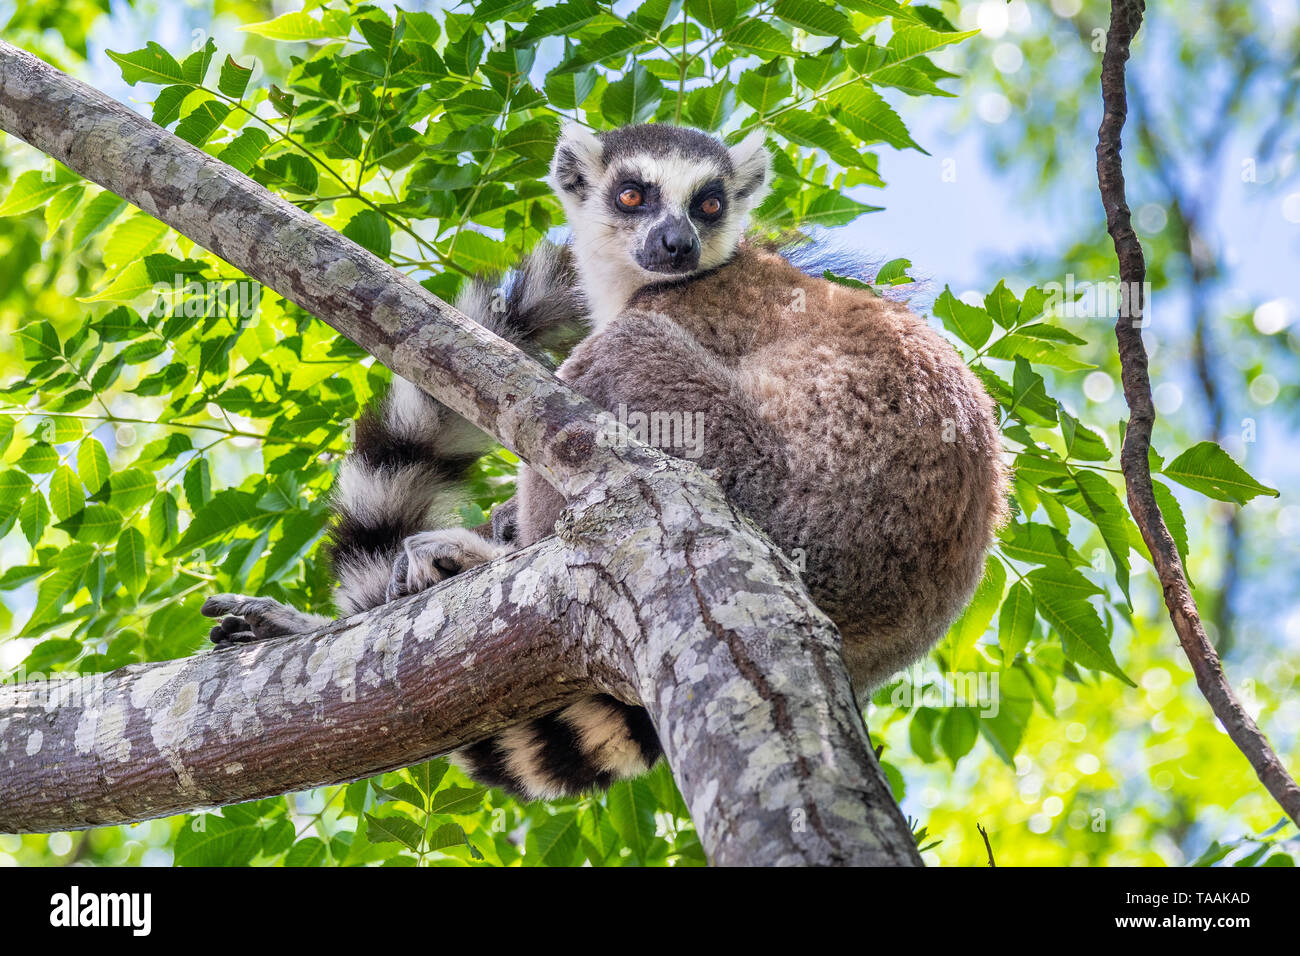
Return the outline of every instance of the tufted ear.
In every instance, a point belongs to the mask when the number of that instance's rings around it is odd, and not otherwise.
[[[570,120],[562,128],[551,165],[550,182],[554,190],[563,198],[571,196],[579,200],[585,199],[589,186],[598,179],[602,166],[602,147],[597,137],[588,129]]]
[[[731,147],[729,151],[734,170],[733,178],[737,196],[749,201],[751,208],[759,203],[765,195],[771,178],[771,157],[765,146],[765,133],[760,129],[756,129],[735,146]]]

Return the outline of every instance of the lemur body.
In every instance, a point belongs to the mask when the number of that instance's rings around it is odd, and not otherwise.
[[[842,630],[848,671],[860,695],[925,653],[944,633],[978,583],[989,544],[1005,513],[1005,481],[991,401],[950,345],[903,305],[805,274],[777,255],[740,242],[748,212],[762,194],[769,162],[760,138],[729,149],[702,132],[646,125],[595,135],[569,127],[557,148],[551,176],[572,227],[574,258],[595,328],[560,367],[559,376],[603,408],[704,415],[701,466],[717,470],[729,498],[789,553],[800,555],[811,596]],[[363,430],[340,478],[338,541],[341,611],[354,611],[435,583],[446,575],[550,535],[564,501],[531,469],[521,471],[514,541],[492,543],[462,529],[409,534],[419,510],[427,514],[447,459],[439,458],[446,410],[400,382],[381,416],[389,439],[367,442]],[[647,770],[661,752],[645,710],[597,696],[468,748],[458,756],[470,775],[529,797],[553,797],[599,786]],[[383,545],[357,551],[349,528],[359,514],[384,533],[356,536]],[[572,301],[573,284],[556,286]]]

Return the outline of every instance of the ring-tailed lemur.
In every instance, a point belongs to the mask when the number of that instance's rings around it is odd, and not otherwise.
[[[811,596],[842,630],[846,665],[860,694],[924,654],[941,637],[976,588],[995,529],[1006,517],[1005,477],[991,400],[949,343],[901,304],[803,273],[779,256],[741,242],[748,215],[764,193],[771,163],[759,133],[730,148],[705,133],[671,126],[643,125],[594,134],[572,125],[562,133],[550,176],[570,223],[574,261],[594,330],[560,367],[559,376],[603,408],[704,416],[705,433],[698,465],[718,472],[728,496],[789,553],[800,555]],[[522,470],[511,546],[458,529],[417,533],[398,543],[433,499],[447,418],[437,405],[410,388],[384,414],[401,448],[356,447],[340,478],[339,554],[350,555],[346,534],[355,514],[384,529],[382,547],[367,546],[365,561],[341,561],[341,610],[355,610],[422,587],[550,534],[564,502],[534,471]],[[595,696],[465,749],[458,757],[471,776],[532,798],[572,794],[647,770],[662,751],[645,710]],[[275,623],[255,600],[222,595],[209,610],[237,615],[226,629],[251,638],[306,629],[291,610],[274,605]],[[406,470],[412,444],[424,451],[420,488]],[[362,469],[394,476],[364,485],[348,476]],[[560,281],[551,297],[573,294],[564,274]]]

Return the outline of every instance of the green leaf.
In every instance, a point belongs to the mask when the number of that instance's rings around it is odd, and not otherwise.
[[[219,816],[206,814],[189,818],[176,837],[174,847],[174,861],[177,866],[203,867],[218,866],[242,866],[251,862],[261,845],[261,829],[254,824],[231,821]]]
[[[1113,487],[1098,473],[1080,468],[1074,472],[1074,483],[1078,490],[1077,496],[1064,491],[1058,495],[1059,499],[1070,508],[1089,520],[1097,527],[1116,566],[1116,579],[1126,598],[1130,600],[1129,593],[1130,564],[1128,554],[1133,537],[1129,531],[1129,520],[1126,508]]]
[[[565,812],[551,816],[530,828],[525,839],[525,849],[524,864],[528,866],[571,866],[576,864],[580,838],[577,812]]]
[[[228,55],[222,65],[219,79],[218,88],[222,93],[231,98],[237,100],[241,99],[253,72],[252,67],[242,67],[234,60],[233,56]]]
[[[943,46],[962,41],[978,34],[978,30],[962,32],[939,32],[923,25],[906,23],[897,27],[887,45],[888,60],[891,64],[907,60]]]
[[[1109,647],[1109,640],[1098,614],[1091,604],[1073,594],[1053,588],[1044,581],[1030,575],[1029,579],[1036,604],[1045,621],[1060,638],[1067,659],[1082,666],[1112,674],[1131,686],[1137,686],[1120,668]]]
[[[1219,446],[1212,441],[1203,441],[1188,449],[1164,467],[1163,474],[1173,480],[1212,499],[1231,502],[1243,505],[1260,494],[1278,498],[1279,492],[1256,481]]]
[[[78,448],[77,459],[77,471],[86,492],[93,495],[101,489],[110,476],[110,465],[108,455],[102,444],[93,437],[87,437]]]
[[[387,258],[391,251],[391,231],[388,223],[381,213],[372,209],[366,209],[356,214],[342,230],[344,235],[381,258]]]
[[[202,146],[209,140],[231,111],[230,107],[215,100],[208,100],[200,104],[182,119],[175,129],[175,134],[182,139],[196,146]]]
[[[146,254],[156,250],[168,229],[166,225],[143,212],[135,212],[115,226],[105,242],[102,255],[104,263],[113,268],[120,268],[141,261]]]
[[[657,805],[652,792],[644,779],[621,781],[613,785],[607,793],[606,805],[613,825],[638,861],[644,862],[651,842],[655,834],[654,811]]]
[[[999,280],[993,291],[986,295],[984,302],[986,311],[989,315],[1001,328],[1008,329],[1014,327],[1020,307],[1020,302],[1006,286],[1004,280]]]
[[[203,85],[212,61],[216,55],[216,45],[215,40],[209,37],[203,46],[193,51],[180,65],[183,81],[196,87]]]
[[[431,804],[430,812],[437,813],[464,814],[474,811],[481,805],[482,797],[486,792],[486,788],[480,787],[465,788],[457,786],[450,786],[436,793]]]
[[[1035,605],[1031,591],[1025,583],[1017,581],[1010,588],[1000,610],[998,627],[999,635],[999,644],[1003,651],[1003,667],[1009,667],[1017,655],[1024,650],[1033,634],[1035,615]]]
[[[698,88],[689,92],[687,96],[686,115],[693,124],[702,129],[713,131],[720,129],[736,110],[736,88],[724,78],[718,83]]]
[[[464,829],[456,823],[446,823],[431,831],[426,842],[426,850],[431,851],[438,851],[453,847],[467,845],[467,839]]]
[[[408,768],[417,788],[425,795],[430,795],[435,791],[449,768],[449,764],[446,758],[439,758]]]
[[[49,503],[56,517],[63,521],[84,507],[85,501],[81,485],[73,471],[65,465],[60,465],[53,473],[49,488]]]
[[[652,117],[663,97],[663,83],[642,65],[638,63],[633,70],[608,86],[601,99],[601,111],[608,122],[618,125],[644,123]]]
[[[264,566],[261,586],[278,579],[298,566],[315,543],[325,532],[322,517],[306,512],[292,515],[283,522],[281,536],[272,548]]]
[[[1081,599],[1106,593],[1076,569],[1049,566],[1035,569],[1025,576],[1032,588],[1043,587]]]
[[[716,30],[732,26],[737,12],[737,5],[736,0],[687,0],[685,5],[687,14],[708,28]]]
[[[1016,335],[1039,339],[1045,341],[1079,345],[1087,344],[1087,340],[1059,327],[1043,322],[1035,322],[1019,326],[1016,330]]]
[[[1047,393],[1045,383],[1041,375],[1033,371],[1029,362],[1018,356],[1014,361],[1012,405],[1009,411],[1031,424],[1050,424],[1056,422],[1058,405]]]
[[[143,592],[147,579],[147,545],[143,534],[134,528],[128,527],[119,536],[114,554],[115,568],[118,577],[129,595],[138,596]]]
[[[737,86],[739,97],[761,114],[772,111],[776,106],[791,95],[793,87],[789,66],[785,58],[777,58],[756,68],[746,71],[740,75]]]
[[[854,39],[856,35],[847,17],[830,5],[813,0],[776,0],[773,11],[780,19],[813,35],[839,37]]]
[[[970,602],[950,629],[950,635],[953,647],[953,667],[959,670],[961,653],[974,645],[987,629],[1002,600],[1006,582],[1006,571],[1001,562],[993,558],[988,558],[984,573]]]
[[[908,726],[908,735],[909,745],[913,752],[925,763],[935,763],[939,758],[934,748],[935,742],[935,734],[941,714],[938,710],[928,707],[919,707],[913,713]]]
[[[328,851],[325,843],[316,837],[307,837],[293,844],[286,856],[283,864],[287,867],[318,867],[324,865],[328,858]]]
[[[44,206],[53,196],[65,187],[65,183],[57,181],[40,170],[31,170],[21,174],[9,189],[4,201],[0,206],[0,217],[20,215]]]
[[[123,516],[117,509],[107,505],[92,504],[74,514],[69,518],[61,522],[58,526],[80,542],[91,543],[106,543],[118,534],[122,526]]]
[[[544,85],[547,95],[553,106],[562,109],[574,109],[583,105],[596,86],[597,74],[594,68],[570,72],[554,71],[547,75]]]
[[[92,237],[113,221],[126,207],[126,202],[114,194],[105,191],[99,193],[86,204],[73,230],[72,241],[73,247],[81,247]]]
[[[40,632],[42,625],[56,617],[66,603],[70,600],[80,587],[87,569],[85,563],[70,563],[60,567],[41,581],[32,613],[21,633],[25,635],[32,635]],[[87,560],[90,556],[89,548],[82,552]]]
[[[35,548],[49,522],[50,516],[50,511],[44,497],[39,491],[35,491],[24,500],[19,511],[19,523],[25,538],[31,547]]]
[[[861,203],[833,190],[826,190],[820,194],[808,205],[799,218],[801,223],[809,225],[818,225],[830,227],[846,225],[865,213],[877,211],[884,207],[875,207]]]
[[[189,85],[174,85],[164,87],[155,99],[152,118],[155,123],[164,127],[169,126],[178,119],[184,102],[193,93],[196,99],[202,98],[206,95]]]
[[[212,497],[211,486],[211,473],[210,466],[206,458],[198,457],[187,468],[182,482],[188,504],[191,510],[197,513]]]
[[[546,36],[564,36],[571,35],[579,28],[601,14],[601,8],[592,0],[572,0],[572,2],[563,2],[536,12],[529,20],[525,28],[511,41],[515,45],[524,45]]]
[[[984,309],[970,305],[953,296],[949,288],[945,285],[944,293],[935,301],[934,314],[942,320],[945,327],[968,345],[976,349],[981,348],[989,339],[993,326],[992,319]]]
[[[791,39],[765,21],[757,18],[747,18],[737,28],[727,31],[726,36],[729,45],[737,49],[757,55],[765,60],[778,56],[789,56],[794,52]]]
[[[1153,489],[1155,498],[1165,523],[1174,541],[1185,571],[1189,556],[1189,545],[1186,521],[1180,505],[1170,489],[1161,482],[1153,480]]]
[[[953,766],[972,749],[978,737],[979,729],[979,719],[975,710],[969,707],[952,707],[944,711],[942,720],[938,728],[936,737],[945,754],[949,759]]]
[[[877,285],[888,285],[893,286],[913,283],[914,279],[905,272],[912,267],[912,262],[905,258],[896,258],[885,263],[879,270],[872,284]]]
[[[111,475],[109,482],[109,500],[114,507],[125,513],[129,513],[142,506],[154,496],[157,489],[157,478],[152,472],[140,468],[131,468]]]
[[[397,815],[381,817],[366,813],[365,818],[368,824],[367,836],[373,842],[398,842],[415,851],[419,852],[423,837],[423,829],[411,819]]]
[[[178,532],[179,507],[176,499],[170,491],[165,491],[157,495],[150,507],[149,514],[149,537],[157,546],[162,546]]]
[[[270,144],[269,135],[262,129],[255,127],[249,127],[244,129],[218,153],[218,158],[240,171],[246,174],[252,169]]]
[[[348,15],[342,11],[322,11],[322,19],[318,21],[305,12],[293,11],[267,21],[241,26],[239,30],[283,42],[306,41],[332,39],[346,39],[352,30]]]
[[[1082,425],[1061,406],[1057,406],[1062,435],[1065,441],[1066,457],[1080,460],[1095,461],[1108,461],[1112,454],[1103,437],[1089,428]]]
[[[1054,528],[1036,522],[1026,523],[1011,522],[1001,533],[1002,551],[1014,560],[1067,569],[1074,563],[1084,563],[1061,533]]]
[[[181,555],[225,536],[260,514],[252,496],[236,489],[227,489],[214,496],[211,501],[200,510],[177,545],[166,553],[170,557]]]
[[[928,155],[911,137],[901,119],[881,96],[865,84],[855,84],[835,91],[827,98],[827,102],[837,120],[852,132],[865,144],[884,142],[899,149],[912,148]]]
[[[150,40],[145,49],[122,54],[107,49],[106,54],[120,66],[124,81],[131,85],[141,81],[163,84],[174,84],[186,81],[181,66],[163,47]]]

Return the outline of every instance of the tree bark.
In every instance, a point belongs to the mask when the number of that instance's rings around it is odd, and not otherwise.
[[[1146,275],[1144,252],[1131,224],[1120,151],[1127,110],[1125,71],[1132,41],[1143,21],[1144,0],[1113,0],[1101,75],[1104,111],[1096,149],[1098,183],[1106,213],[1108,230],[1118,257],[1121,286],[1128,291],[1128,309],[1122,309],[1115,328],[1122,369],[1123,390],[1131,415],[1120,454],[1129,506],[1153,560],[1173,626],[1194,671],[1199,688],[1227,733],[1251,764],[1262,783],[1295,824],[1300,827],[1300,789],[1237,697],[1223,672],[1219,657],[1207,636],[1179,556],[1155,498],[1149,464],[1150,442],[1155,416],[1146,352],[1141,333],[1143,312],[1142,290]]]
[[[597,409],[530,360],[364,250],[227,166],[25,52],[0,41],[0,126],[123,197],[325,321],[537,466],[571,503],[555,537],[419,595],[304,635],[230,652],[123,669],[104,678],[101,692],[76,701],[72,684],[45,703],[30,685],[0,689],[0,831],[67,829],[142,818],[354,779],[446,752],[583,693],[605,691],[647,707],[710,861],[720,864],[920,864],[914,842],[870,749],[841,658],[839,633],[810,600],[792,565],[698,468],[635,443],[612,448],[596,440]]]

